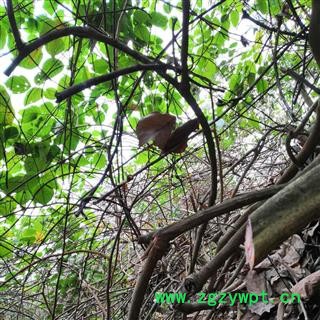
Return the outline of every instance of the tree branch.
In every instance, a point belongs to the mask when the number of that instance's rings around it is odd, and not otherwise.
[[[152,62],[152,60],[127,46],[119,41],[112,38],[107,35],[100,32],[90,27],[83,27],[78,26],[74,27],[67,27],[62,29],[58,29],[54,30],[35,40],[29,44],[24,46],[17,56],[13,61],[9,67],[5,70],[5,74],[9,76],[22,60],[35,50],[48,43],[55,40],[63,37],[72,35],[81,38],[86,38],[102,42],[115,48],[129,55],[139,61],[148,64]],[[160,61],[158,65],[162,64]]]
[[[139,237],[139,243],[149,243],[153,237],[157,234],[161,238],[163,236],[171,241],[183,233],[210,221],[212,219],[221,215],[229,212],[268,198],[272,196],[281,190],[285,185],[275,185],[261,190],[240,194],[233,198],[228,199],[223,202],[216,205],[208,208],[199,212],[180,221],[167,226],[157,231],[146,234]]]
[[[188,58],[188,51],[189,31],[189,27],[190,5],[190,1],[188,0],[183,0],[182,3],[182,13],[183,17],[182,26],[182,35],[181,56],[182,74],[181,85],[183,90],[188,91],[190,90],[190,85],[188,79],[188,66],[187,62]]]
[[[243,19],[247,19],[251,21],[258,26],[262,28],[271,32],[278,32],[278,28],[272,27],[269,26],[251,17],[247,11],[243,10]],[[300,34],[295,33],[286,31],[284,30],[279,30],[279,33],[285,35],[294,37],[298,37],[300,39],[305,39],[305,37],[300,35]]]
[[[138,64],[133,66],[132,66],[118,70],[96,77],[87,80],[81,83],[74,85],[63,91],[56,94],[57,101],[58,103],[81,91],[98,84],[112,80],[120,76],[129,74],[134,72],[141,71],[154,70],[158,70],[175,69],[172,66],[164,64]]]
[[[20,33],[17,27],[16,21],[14,15],[13,5],[11,0],[7,0],[7,13],[9,21],[12,31],[16,44],[18,51],[20,51],[23,49],[24,45],[24,44],[22,41]]]
[[[289,75],[294,79],[299,82],[303,84],[307,87],[309,88],[318,94],[320,94],[320,89],[311,83],[304,77],[295,72],[294,70],[290,69],[281,69],[281,71]]]

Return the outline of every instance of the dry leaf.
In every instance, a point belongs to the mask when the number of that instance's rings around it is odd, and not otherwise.
[[[297,283],[291,288],[291,292],[300,294],[301,298],[308,299],[310,299],[315,293],[315,291],[319,290],[320,284],[320,271],[317,271],[309,275]]]
[[[265,274],[266,273],[262,272],[259,273],[254,270],[249,270],[245,278],[246,282],[246,286],[248,291],[250,292],[259,293],[263,291],[267,292],[267,289],[265,281]]]
[[[162,114],[158,112],[153,112],[139,121],[137,125],[136,132],[139,142],[139,146],[141,146],[150,140],[153,140],[155,145],[162,149],[163,149],[167,142],[171,134],[171,133],[175,126],[176,121],[176,117],[172,115],[168,114]]]
[[[272,302],[267,303],[259,301],[259,302],[256,303],[250,306],[249,305],[249,310],[253,313],[258,315],[261,316],[265,313],[270,313],[270,312],[275,306],[275,304],[271,303]]]
[[[282,244],[283,248],[284,246],[284,255],[282,261],[286,265],[292,267],[298,264],[305,249],[305,244],[304,242],[299,235],[295,234]]]
[[[164,148],[160,148],[162,149],[162,153],[180,153],[184,152],[187,146],[187,143],[189,135],[194,131],[199,128],[199,123],[198,119],[193,119],[188,121],[184,124],[176,129],[171,135]]]

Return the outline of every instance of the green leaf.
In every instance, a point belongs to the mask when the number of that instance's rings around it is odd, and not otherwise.
[[[7,31],[4,24],[0,24],[0,49],[3,49],[6,43],[7,37]]]
[[[231,91],[234,91],[237,86],[239,85],[240,81],[240,76],[238,74],[234,74],[230,77],[229,82],[229,87]]]
[[[135,36],[141,40],[146,43],[149,41],[150,33],[148,29],[143,25],[138,25],[134,28]]]
[[[0,215],[3,216],[8,215],[14,211],[17,205],[16,202],[11,199],[7,197],[0,199]]]
[[[64,39],[60,38],[58,38],[57,40],[51,41],[45,46],[48,53],[53,57],[58,54],[66,50],[66,44]]]
[[[45,169],[47,165],[47,164],[44,158],[35,157],[27,157],[25,161],[25,169],[27,173],[28,174],[33,175],[31,174],[35,174]]]
[[[265,79],[261,79],[257,82],[256,87],[259,94],[260,92],[260,94],[266,91],[268,87],[268,83]]]
[[[49,151],[46,156],[47,162],[50,163],[51,163],[53,159],[59,155],[61,151],[57,145],[51,145]]]
[[[0,126],[3,126],[12,124],[14,117],[14,112],[11,103],[10,97],[6,90],[3,86],[0,85]]]
[[[55,123],[55,119],[51,117],[50,109],[51,103],[46,103],[40,107],[34,106],[30,107],[22,111],[22,119],[21,126],[25,134],[30,137],[34,136],[36,133],[38,137],[44,137],[50,134],[53,126]]]
[[[16,200],[19,204],[23,205],[25,204],[33,198],[33,195],[28,190],[24,190],[20,192],[17,192],[16,196],[15,197]]]
[[[13,126],[9,127],[8,127],[4,129],[4,136],[5,140],[12,139],[14,139],[18,137],[19,135],[19,129],[17,127]]]
[[[165,3],[163,6],[164,12],[168,14],[169,13],[172,11],[172,7],[169,3]]]
[[[36,83],[39,84],[43,83],[45,80],[50,79],[57,75],[58,74],[62,71],[64,67],[63,63],[59,60],[55,58],[51,58],[47,60],[46,60],[42,68],[42,71],[36,75],[35,80]]]
[[[42,98],[42,94],[43,90],[40,88],[35,87],[30,89],[28,93],[27,93],[25,97],[24,104],[27,105],[35,102],[41,99]]]
[[[56,11],[58,5],[55,1],[49,0],[44,0],[43,2],[43,6],[44,10],[48,12],[51,15],[53,15]]]
[[[133,15],[133,23],[136,25],[146,25],[150,26],[151,24],[151,19],[150,15],[145,12],[141,10],[135,10],[134,14]]]
[[[26,77],[21,75],[22,76],[13,76],[8,79],[5,83],[8,88],[14,93],[22,93],[29,89],[30,88],[30,84]]]
[[[98,124],[102,124],[104,122],[105,118],[105,114],[101,111],[97,111],[94,115],[93,117],[96,123]]]
[[[107,160],[106,159],[105,155],[96,153],[93,157],[94,167],[97,169],[102,169],[106,167]]]
[[[59,134],[58,134],[55,140],[55,143],[58,145],[63,145],[63,151],[65,154],[71,151],[71,150],[75,150],[80,140],[80,137],[77,130],[75,128],[71,133],[70,130],[65,130],[67,131]]]
[[[43,56],[42,50],[43,49],[39,48],[35,50],[24,59],[22,61],[19,65],[21,67],[28,69],[32,69],[38,66],[39,66]]]
[[[248,84],[251,85],[254,83],[255,79],[255,73],[250,72],[247,77]]]
[[[233,26],[236,27],[238,25],[240,18],[239,12],[237,10],[233,10],[230,15],[230,20]]]
[[[136,162],[137,164],[141,164],[143,165],[147,163],[148,163],[149,155],[148,157],[148,152],[144,151],[144,152],[139,153],[137,157],[136,158]]]
[[[167,17],[162,14],[158,12],[155,11],[151,13],[152,23],[154,25],[163,29],[165,29],[167,25],[168,21]]]
[[[24,190],[26,187],[26,183],[27,177],[24,175],[18,175],[14,177],[10,177],[7,179],[4,178],[0,180],[0,188],[4,193],[8,194],[12,192],[18,192]]]
[[[34,121],[39,116],[40,112],[40,108],[36,106],[32,106],[24,110],[22,116],[22,123],[28,123]]]
[[[261,13],[266,14],[268,13],[268,0],[257,0],[256,3],[257,8]]]
[[[37,188],[39,189],[36,192],[35,190],[34,201],[43,205],[44,205],[48,204],[53,197],[54,193],[53,189],[47,185],[43,185]]]
[[[20,235],[20,241],[25,242],[29,242],[33,243],[35,242],[36,230],[33,228],[27,228],[22,231]]]
[[[278,0],[269,0],[270,10],[272,15],[275,16],[281,13],[281,5],[282,5],[280,1]]]
[[[62,71],[64,66],[62,62],[60,60],[53,58],[46,60],[42,68],[42,71],[49,77],[53,77],[58,74]]]
[[[51,100],[55,100],[56,99],[55,95],[56,93],[56,89],[52,88],[48,88],[44,91],[44,95],[47,99]]]
[[[108,73],[108,65],[105,59],[98,59],[93,62],[93,68],[94,72],[98,73],[99,74],[104,74]]]
[[[10,244],[6,241],[2,241],[0,238],[0,257],[2,258],[6,257],[7,259],[9,255],[10,256],[12,252],[12,248]]]

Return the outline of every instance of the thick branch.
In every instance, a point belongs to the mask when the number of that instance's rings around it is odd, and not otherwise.
[[[189,27],[190,5],[190,1],[188,0],[183,0],[182,4],[183,8],[182,15],[183,13],[182,30],[182,35],[181,56],[182,74],[181,85],[184,91],[189,91],[190,83],[189,85],[188,78],[188,66],[187,62],[188,58],[188,51],[189,31]]]
[[[251,17],[247,11],[243,10],[243,19],[247,19],[263,29],[267,30],[271,32],[279,32],[281,34],[290,36],[294,37],[298,37],[302,39],[304,39],[304,37],[299,34],[291,32],[286,31],[284,30],[280,30],[278,31],[278,28],[272,27],[269,26]]]
[[[75,85],[61,92],[56,94],[57,101],[58,103],[83,90],[95,85],[108,81],[115,79],[120,76],[129,74],[135,72],[139,71],[156,70],[160,70],[173,69],[173,67],[169,65],[161,64],[137,64],[139,65],[132,66],[119,70],[100,76],[96,77]]]
[[[153,241],[149,246],[146,260],[142,270],[136,283],[134,291],[132,295],[131,303],[129,311],[128,320],[138,320],[139,318],[140,311],[146,290],[147,286],[158,261],[160,260],[168,248],[169,247],[169,243],[167,239],[162,239],[155,237]]]
[[[139,239],[139,243],[149,243],[156,233],[160,237],[164,237],[170,240],[172,240],[183,233],[194,228],[199,226],[204,223],[208,222],[212,219],[221,215],[229,212],[268,198],[272,196],[278,192],[283,188],[283,185],[276,185],[257,191],[250,192],[242,194],[230,199],[225,200],[225,201],[214,206],[210,207],[184,219],[182,221],[176,222],[161,229],[156,232],[151,232],[146,235],[142,235]]]
[[[148,64],[153,61],[147,57],[132,49],[119,41],[112,38],[107,35],[100,32],[90,27],[83,27],[77,26],[75,27],[68,27],[61,29],[56,29],[35,40],[29,44],[24,46],[23,50],[19,52],[18,56],[14,59],[10,66],[5,70],[5,73],[8,77],[12,72],[24,58],[25,58],[35,50],[48,43],[57,39],[64,37],[73,35],[82,38],[86,38],[102,42],[115,48],[131,56],[140,62]],[[159,64],[163,64],[160,61]]]
[[[251,222],[253,230],[254,254],[254,264],[259,263],[272,250],[276,248],[285,240],[293,234],[300,231],[309,223],[320,216],[319,208],[320,206],[320,166],[318,165],[301,176],[288,185],[276,195],[268,200],[251,215]]]
[[[318,65],[320,65],[320,41],[319,43],[320,35],[320,1],[318,0],[312,0],[312,11],[310,24],[309,37],[309,41],[313,55]]]
[[[251,215],[253,230],[253,237],[255,252],[255,263],[260,262],[269,252],[277,247],[286,239],[291,235],[299,231],[310,222],[319,217],[320,195],[320,186],[319,182],[320,176],[320,170],[319,165],[305,172],[299,177],[286,186],[278,193],[268,200]],[[200,271],[190,275],[185,280],[184,286],[188,293],[193,294],[201,290],[205,283],[212,275],[225,261],[229,256],[237,250],[244,239],[245,225],[243,225],[209,263],[202,267]]]
[[[21,38],[20,33],[17,27],[16,21],[14,15],[13,5],[11,0],[7,0],[7,13],[9,21],[12,31],[16,44],[16,46],[19,51],[23,49],[24,45]]]
[[[294,79],[299,82],[304,84],[304,85],[312,90],[318,94],[320,94],[320,89],[308,81],[305,77],[300,75],[293,70],[291,69],[282,69],[281,71],[289,75]]]

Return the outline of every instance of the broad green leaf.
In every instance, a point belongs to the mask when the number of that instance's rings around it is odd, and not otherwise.
[[[44,137],[50,134],[53,126],[55,122],[46,106],[51,104],[47,103],[39,107],[35,106],[30,107],[22,111],[22,122],[21,124],[23,131],[26,135],[31,137],[36,134],[40,137]]]
[[[47,165],[47,164],[44,158],[40,157],[27,157],[25,161],[25,169],[28,175],[29,174],[35,174],[45,169]]]
[[[43,6],[44,10],[48,12],[51,16],[52,15],[56,12],[58,4],[57,3],[57,2],[49,0],[44,0],[43,2]]]
[[[15,209],[17,205],[17,203],[13,200],[10,198],[7,197],[5,198],[0,199],[0,215],[3,216],[11,214]]]
[[[55,40],[50,42],[45,46],[48,53],[53,57],[62,52],[65,51],[66,48],[66,44],[65,39],[61,38]]]
[[[35,82],[38,84],[42,84],[45,80],[50,79],[57,75],[58,74],[62,71],[64,67],[63,63],[59,60],[55,58],[51,58],[47,60],[46,60],[42,68],[41,72],[37,74],[35,78]]]
[[[5,140],[12,139],[14,139],[18,137],[19,135],[19,130],[18,128],[14,126],[11,126],[4,129],[4,136]]]
[[[168,3],[164,3],[163,8],[165,13],[167,13],[167,14],[171,12],[172,10],[172,6]]]
[[[148,43],[147,42],[149,41],[150,33],[148,29],[148,28],[143,25],[137,25],[134,30],[135,34],[135,36],[144,42]]]
[[[282,3],[278,0],[269,0],[271,14],[274,16],[275,16],[281,13],[281,9]]]
[[[104,112],[100,111],[97,111],[94,116],[95,117],[93,117],[95,121],[97,124],[101,124],[103,123],[105,119],[105,115]]]
[[[44,205],[48,204],[53,197],[54,193],[53,189],[47,185],[41,185],[43,186],[38,186],[37,190],[35,192],[34,201],[43,205]]]
[[[27,93],[24,101],[25,105],[27,105],[35,102],[41,99],[42,97],[43,90],[41,88],[33,87],[35,88],[31,88]]]
[[[102,59],[98,59],[93,62],[93,68],[94,72],[98,73],[99,74],[104,74],[108,73],[109,67],[108,69],[108,65],[106,61],[107,60]]]
[[[238,11],[237,10],[233,10],[230,15],[230,20],[233,26],[236,27],[238,24],[240,20],[240,16]]]
[[[29,55],[24,59],[22,61],[19,65],[21,67],[28,69],[32,69],[38,66],[39,66],[43,56],[42,52],[42,48],[39,48],[35,50]]]
[[[12,124],[14,117],[14,112],[11,104],[10,97],[6,90],[3,86],[0,85],[0,126],[3,126],[7,125]]]
[[[58,145],[63,145],[63,149],[64,153],[68,153],[72,150],[75,150],[80,140],[80,137],[77,130],[75,129],[70,132],[70,130],[66,130],[66,134],[65,132],[58,134],[55,140],[55,143]]]
[[[134,14],[133,15],[133,21],[135,25],[146,25],[150,26],[151,24],[151,18],[149,14],[144,11],[140,10],[135,10]]]
[[[164,29],[166,28],[168,21],[167,17],[158,12],[155,12],[155,11],[151,13],[152,23],[152,24],[161,28]]]
[[[240,81],[240,76],[237,74],[233,74],[230,78],[229,83],[229,87],[231,91],[234,91],[237,86],[239,85]]]
[[[91,75],[88,69],[89,68],[83,67],[82,68],[78,70],[75,80],[77,82],[83,82],[89,79],[90,77],[91,79]],[[81,92],[78,94],[82,94]]]
[[[0,49],[3,49],[6,43],[7,37],[7,31],[4,24],[2,26],[0,23]]]
[[[12,246],[6,241],[1,240],[1,237],[0,240],[0,257],[3,258],[7,258],[12,254],[12,250],[13,250]]]
[[[258,93],[263,93],[266,89],[267,91],[268,86],[268,82],[264,79],[261,79],[257,82],[256,87],[258,91]]]
[[[96,169],[102,169],[106,167],[106,165],[107,161],[105,156],[104,154],[100,154],[96,153],[93,157],[93,164]]]
[[[256,3],[257,8],[261,13],[266,14],[268,13],[268,0],[257,0]]]
[[[29,89],[30,88],[30,84],[27,78],[26,77],[21,75],[22,76],[11,76],[5,83],[8,88],[14,93],[22,93]]]
[[[61,152],[60,148],[56,145],[51,145],[49,150],[46,156],[47,162],[50,163],[51,163],[53,159],[57,157],[60,153]]]
[[[28,177],[24,175],[18,175],[14,177],[9,177],[8,179],[4,178],[3,177],[0,181],[0,190],[7,194],[13,192],[18,192],[23,190],[27,187],[26,185],[26,181]]]
[[[30,191],[26,190],[22,190],[21,192],[17,192],[16,196],[15,197],[16,201],[22,205],[26,204],[28,201],[32,200],[33,196]]]
[[[20,241],[25,242],[29,242],[33,243],[35,241],[36,231],[34,228],[27,228],[23,230],[20,235]]]
[[[248,84],[251,86],[254,82],[255,80],[255,73],[250,72],[247,77]]]
[[[47,99],[51,100],[55,100],[56,99],[55,95],[56,93],[56,89],[52,88],[48,88],[44,91],[44,95]]]

